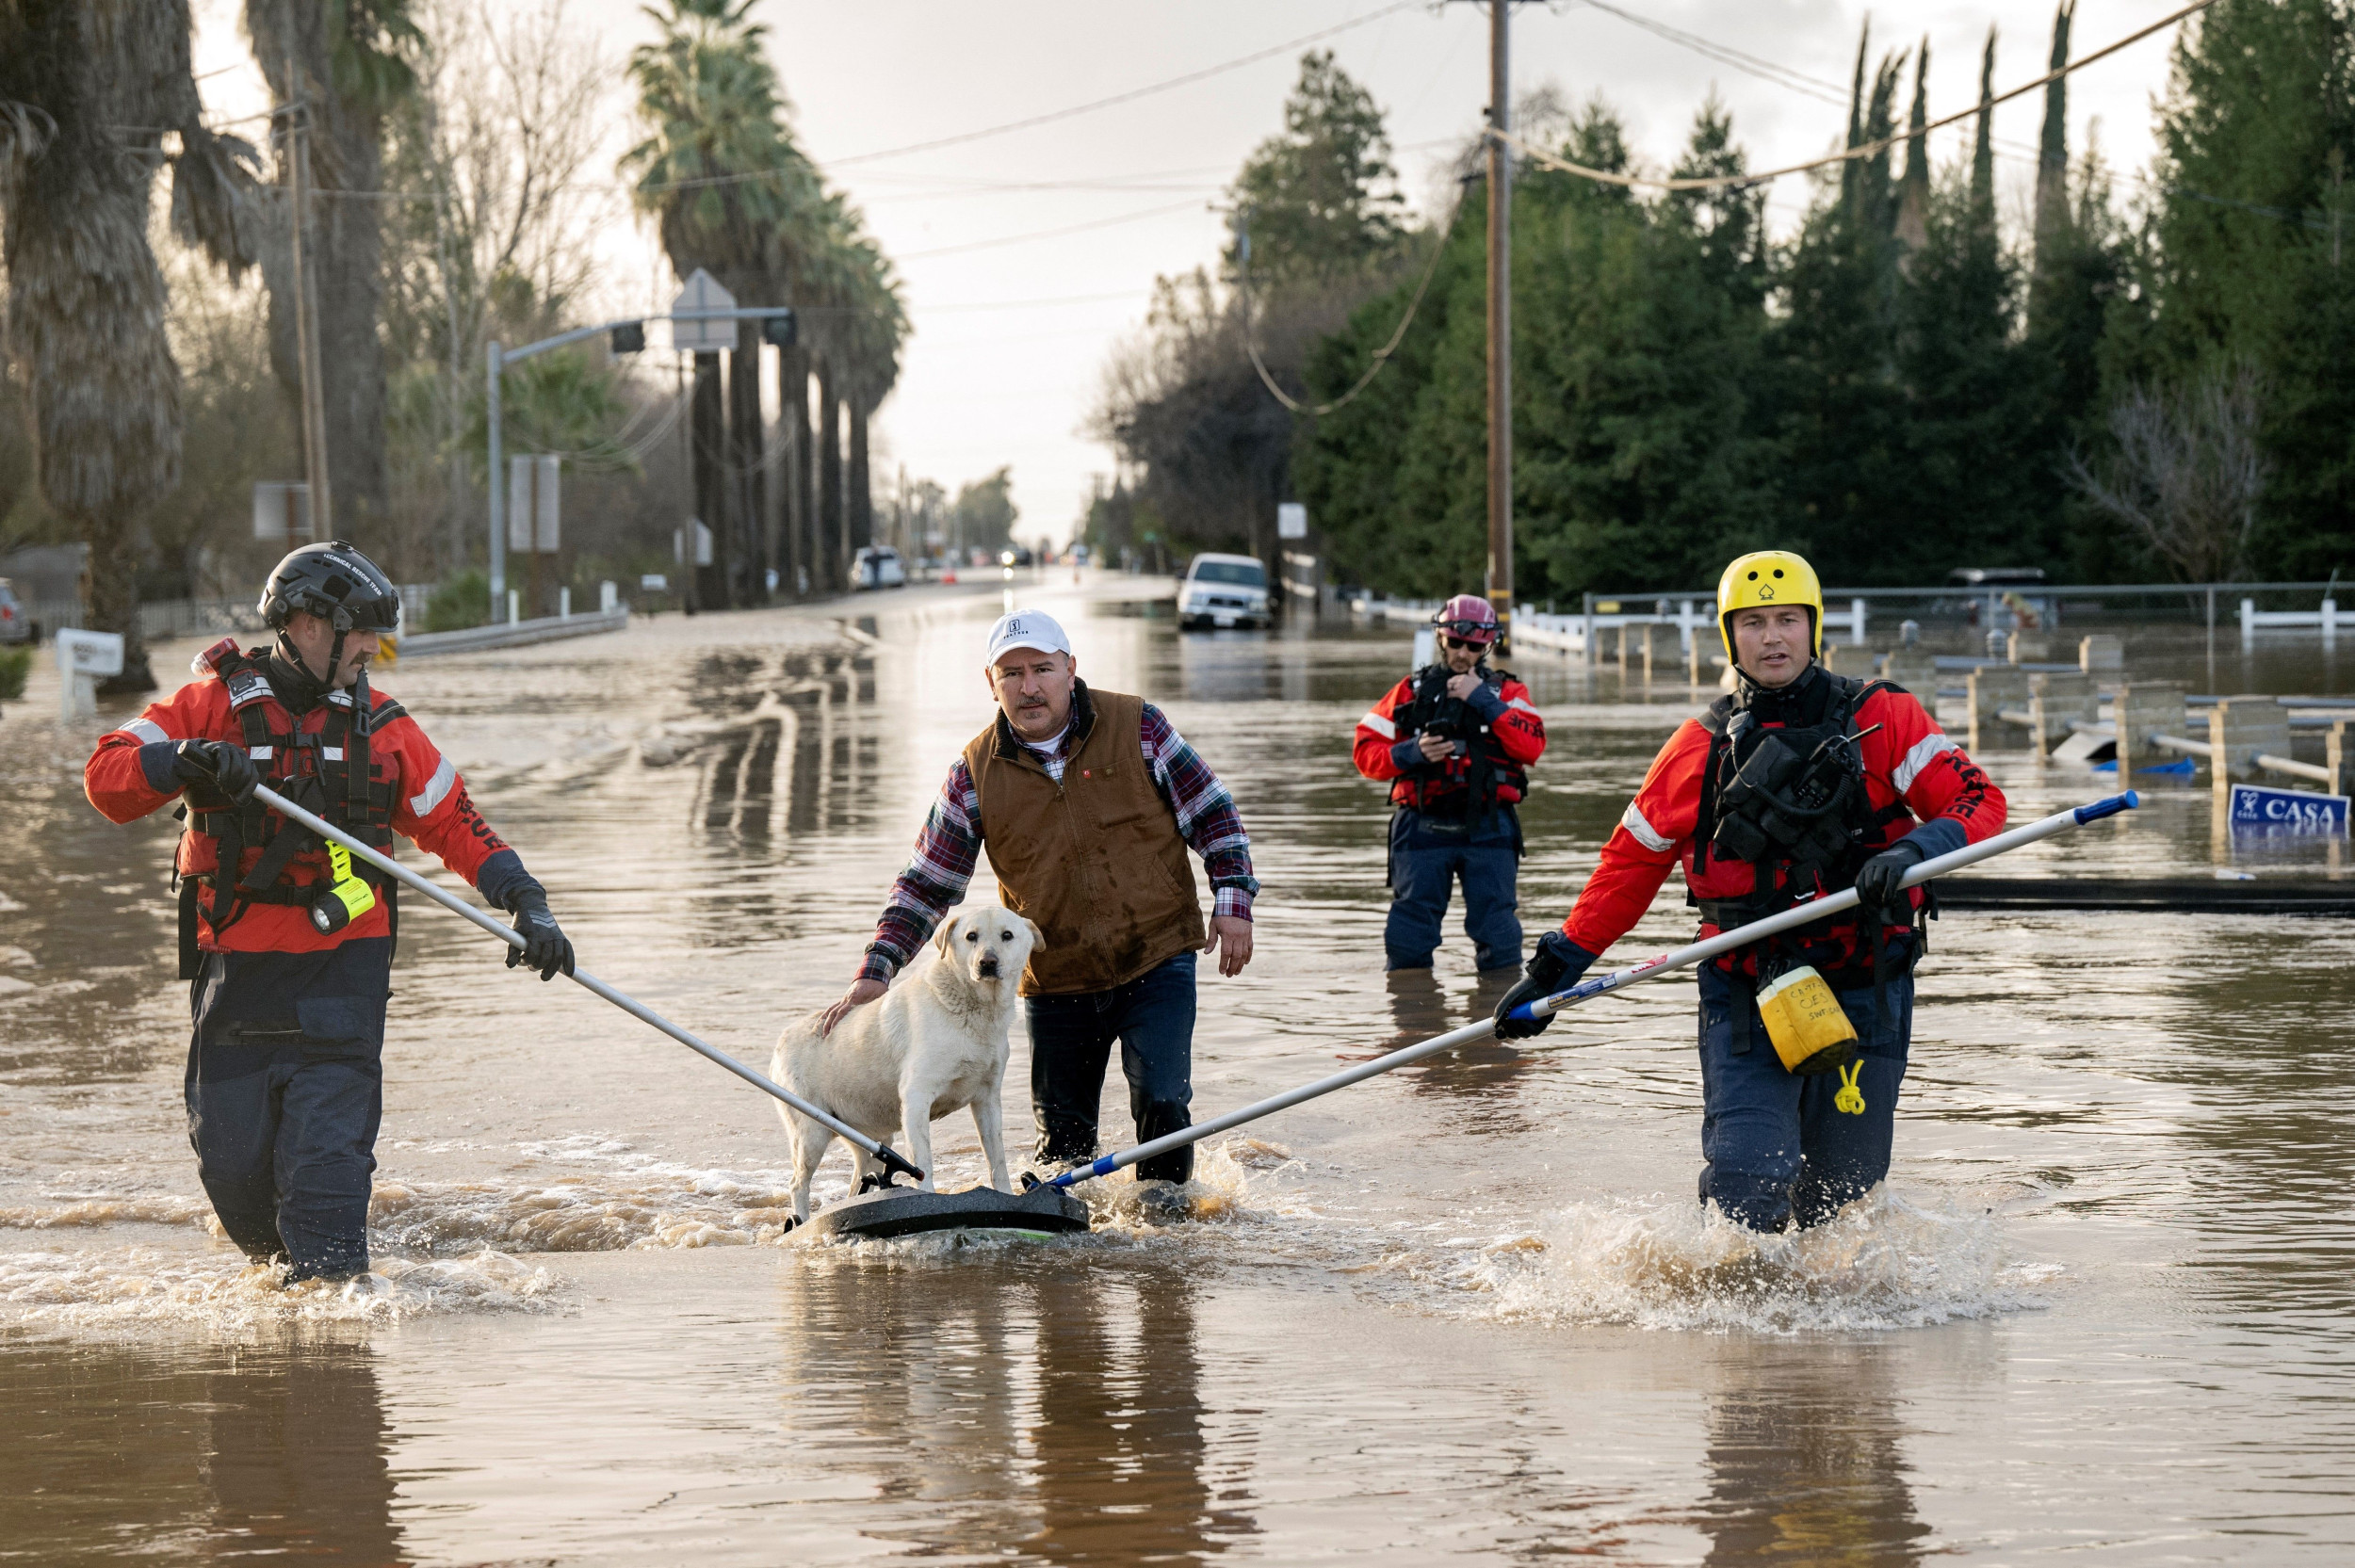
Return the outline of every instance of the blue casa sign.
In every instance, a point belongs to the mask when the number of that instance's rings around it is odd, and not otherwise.
[[[2274,835],[2347,835],[2349,825],[2349,797],[2235,784],[2230,792],[2229,817],[2233,834]]]

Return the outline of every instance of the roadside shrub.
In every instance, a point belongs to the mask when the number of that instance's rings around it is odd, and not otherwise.
[[[23,698],[35,655],[33,648],[27,646],[15,649],[0,649],[0,700]]]
[[[489,623],[489,589],[487,575],[479,571],[468,571],[439,585],[430,597],[419,630],[430,633],[461,630]]]

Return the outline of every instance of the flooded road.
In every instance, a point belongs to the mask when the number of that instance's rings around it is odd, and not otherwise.
[[[1951,913],[1936,927],[1889,1187],[1820,1232],[1760,1239],[1703,1220],[1693,1201],[1700,1104],[1689,980],[1602,999],[1520,1052],[1491,1044],[1378,1079],[1211,1142],[1189,1224],[1147,1223],[1118,1179],[1096,1185],[1097,1230],[1056,1242],[809,1244],[786,1236],[787,1143],[766,1100],[582,992],[507,972],[488,938],[414,899],[402,919],[373,1226],[380,1293],[273,1292],[211,1231],[179,1107],[187,1011],[172,972],[169,815],[117,830],[80,796],[90,733],[63,734],[40,683],[0,736],[0,1557],[45,1563],[284,1555],[363,1562],[1511,1561],[1570,1553],[1632,1563],[2018,1561],[2079,1553],[2125,1562],[2345,1560],[2355,1544],[2354,923],[2198,914]],[[949,761],[990,713],[978,665],[998,593],[914,590],[853,608],[643,622],[620,637],[414,662],[383,673],[549,891],[585,965],[732,1053],[761,1062],[783,1022],[840,994]],[[1235,791],[1264,887],[1248,974],[1202,979],[1194,1107],[1210,1115],[1487,1010],[1454,924],[1431,980],[1385,985],[1382,793],[1350,767],[1351,726],[1405,664],[1405,639],[1340,624],[1183,637],[1109,581],[1024,592],[1070,625],[1090,682],[1156,701]],[[1549,723],[1520,887],[1532,931],[1561,916],[1660,741],[1700,697],[1535,652],[1517,661]],[[2154,783],[2146,810],[2007,856],[2004,873],[2201,874],[2233,862],[2206,786]],[[2207,690],[2347,690],[2310,643],[2206,664],[2205,647],[2156,638],[2128,662]],[[2000,753],[1985,757],[2022,821],[2116,789],[2115,776]],[[938,1124],[944,1186],[981,1178],[980,1146],[963,1116]],[[1684,941],[1690,917],[1672,893],[1617,952],[1623,960]],[[2302,844],[2245,863],[2262,874],[2341,874],[2342,850]],[[1016,1026],[1007,1136],[1028,1149],[1027,1042]],[[1127,1142],[1125,1091],[1113,1074],[1103,1127]]]

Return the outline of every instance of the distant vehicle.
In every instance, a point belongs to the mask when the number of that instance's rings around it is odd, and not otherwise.
[[[856,550],[853,565],[853,579],[857,588],[872,590],[905,586],[906,578],[904,566],[897,550],[887,546],[868,546]]]
[[[1220,628],[1242,626],[1264,627],[1270,624],[1268,581],[1265,564],[1253,557],[1205,553],[1194,557],[1178,591],[1178,618],[1181,628],[1206,625]]]
[[[32,622],[26,607],[17,597],[9,580],[0,577],[0,644],[39,641],[41,630],[37,622]]]
[[[2045,590],[2048,579],[2042,568],[2015,567],[2011,568],[1958,568],[1948,573],[1947,583],[1969,595],[1958,606],[1968,625],[1993,630],[2004,629],[2006,623],[2025,630],[2059,625],[2058,604]],[[1942,610],[1950,606],[1942,600],[1936,607]]]

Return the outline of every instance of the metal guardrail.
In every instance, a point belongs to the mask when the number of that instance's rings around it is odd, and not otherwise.
[[[629,609],[625,604],[609,611],[586,612],[566,617],[550,617],[402,638],[397,643],[400,660],[437,654],[479,651],[520,646],[625,630],[628,624]]]

